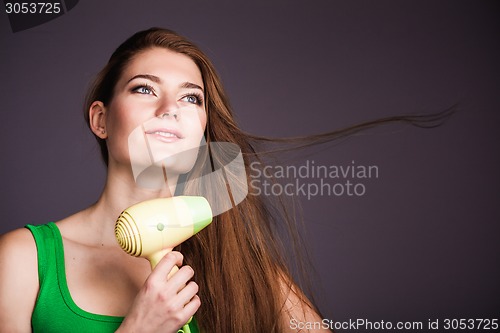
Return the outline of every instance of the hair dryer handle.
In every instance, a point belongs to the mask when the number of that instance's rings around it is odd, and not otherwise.
[[[151,268],[154,269],[162,258],[168,253],[172,251],[172,249],[164,249],[160,251],[155,253],[148,258],[149,261],[151,265]],[[179,271],[179,267],[175,264],[167,276],[167,280],[171,278],[173,275]],[[185,333],[189,333],[191,332],[188,324],[191,322],[193,317],[191,317],[186,324],[182,327],[182,331]]]
[[[167,254],[173,250],[171,249],[164,249],[162,250],[157,252],[150,256],[148,259],[151,265],[151,268],[154,269],[162,258]],[[167,279],[171,279],[169,278],[178,271],[179,271],[179,267],[175,265],[170,272],[167,277]]]

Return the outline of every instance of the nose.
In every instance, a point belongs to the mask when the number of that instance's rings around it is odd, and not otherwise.
[[[156,111],[156,117],[160,118],[160,119],[172,117],[175,120],[179,120],[179,111],[178,106],[174,103],[163,103]]]
[[[173,110],[162,112],[164,113],[159,114],[159,116],[157,116],[161,119],[171,117],[176,120],[178,120],[179,115],[177,109],[173,109]]]

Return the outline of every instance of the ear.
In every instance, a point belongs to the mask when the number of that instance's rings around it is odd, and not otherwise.
[[[90,127],[93,133],[97,136],[102,139],[107,139],[106,124],[106,115],[107,109],[101,101],[94,101],[91,105],[89,111],[89,121]]]

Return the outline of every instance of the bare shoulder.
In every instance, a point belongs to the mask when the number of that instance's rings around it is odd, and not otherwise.
[[[31,327],[30,322],[39,287],[38,280],[38,269],[36,244],[29,230],[24,228],[12,231],[0,236],[0,275],[0,321],[2,325],[0,332],[27,332],[31,331]]]
[[[30,231],[26,228],[20,228],[11,231],[4,234],[0,235],[0,245],[3,245],[7,243],[5,242],[16,242],[33,243],[34,246],[34,241]]]
[[[9,261],[15,261],[10,259],[12,255],[16,257],[31,261],[36,261],[37,254],[36,253],[36,246],[35,241],[31,233],[28,229],[24,228],[20,228],[6,233],[0,236],[0,260],[7,260],[5,263]]]
[[[308,332],[312,333],[327,332],[332,332],[322,326],[322,319],[312,304],[303,292],[292,282],[288,279],[282,277],[281,284],[281,288],[285,299],[284,302],[284,314],[283,319],[285,323],[286,332]]]
[[[35,263],[34,267],[36,270],[37,258],[37,251],[34,239],[30,231],[25,228],[21,228],[9,232],[0,236],[0,265],[5,268],[8,264],[10,269],[31,269],[32,264]],[[6,270],[2,270],[4,273]]]

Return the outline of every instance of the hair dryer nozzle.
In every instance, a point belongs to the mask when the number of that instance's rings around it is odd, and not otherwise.
[[[190,210],[192,218],[194,224],[193,225],[194,229],[193,234],[196,234],[207,226],[212,222],[212,211],[210,206],[208,202],[204,197],[194,196],[184,196],[183,198]]]

